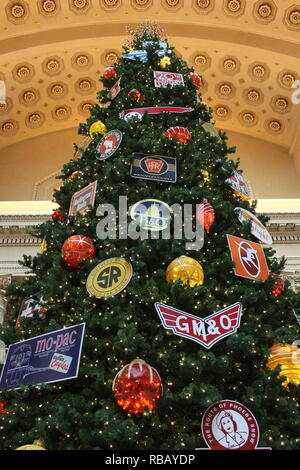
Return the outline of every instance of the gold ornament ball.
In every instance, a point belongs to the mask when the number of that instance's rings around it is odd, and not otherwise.
[[[35,450],[44,451],[46,450],[45,445],[42,441],[38,440],[36,440],[31,444],[25,445],[18,448],[15,450],[28,450],[30,451]]]
[[[204,272],[202,267],[200,263],[193,258],[182,255],[171,262],[168,267],[166,273],[166,278],[168,282],[173,282],[179,280],[184,284],[188,285],[189,287],[193,287],[198,286],[203,284],[204,280]]]
[[[45,253],[47,250],[47,244],[46,240],[43,240],[40,246],[40,251],[41,253]]]
[[[167,56],[163,56],[160,61],[159,64],[163,69],[164,69],[169,66],[170,66],[171,62],[171,58]]]
[[[70,176],[69,179],[73,179],[73,180],[78,178],[81,175],[83,175],[83,172],[79,170],[74,171]]]
[[[278,365],[282,366],[278,377],[284,377],[287,379],[281,384],[285,387],[287,387],[289,383],[293,384],[297,386],[300,384],[300,351],[298,347],[292,344],[277,344],[277,343],[272,346],[268,360],[267,367],[272,370],[275,369]]]
[[[99,133],[103,135],[107,133],[107,129],[105,125],[102,121],[96,121],[91,125],[89,130],[90,136],[91,137],[95,136],[94,135],[94,134]]]

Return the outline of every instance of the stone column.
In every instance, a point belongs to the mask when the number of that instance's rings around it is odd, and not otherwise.
[[[5,290],[11,283],[12,278],[11,275],[0,275],[0,324],[3,324],[6,314],[7,299],[5,295]]]

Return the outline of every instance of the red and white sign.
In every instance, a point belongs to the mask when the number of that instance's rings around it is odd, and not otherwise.
[[[249,188],[247,182],[243,176],[243,175],[238,172],[236,170],[232,173],[234,174],[224,181],[229,184],[236,192],[239,195],[245,198],[246,199],[251,199],[250,189]]]
[[[231,235],[227,235],[227,238],[230,249],[232,259],[235,264],[235,274],[238,276],[254,280],[266,280],[269,276],[269,271],[262,245],[237,237]]]
[[[91,137],[86,137],[79,145],[75,154],[75,158],[79,158],[84,152],[88,147],[93,140]]]
[[[251,221],[251,233],[264,244],[272,244],[272,238],[267,229],[266,228],[255,215],[248,211],[240,207],[238,207],[233,210],[238,213],[238,218],[241,223],[245,223],[249,221]]]
[[[96,158],[100,160],[104,160],[106,159],[115,153],[119,147],[121,143],[123,135],[121,131],[117,129],[114,129],[105,134],[97,146],[97,153]]]
[[[107,95],[108,99],[111,101],[118,95],[121,89],[120,86],[121,76],[109,91]]]
[[[211,450],[253,450],[257,449],[272,450],[269,448],[256,448],[259,441],[259,429],[257,421],[251,411],[243,405],[235,401],[229,400],[223,400],[210,406],[203,415],[201,426],[202,434],[204,440]]]
[[[158,71],[154,71],[154,81],[155,87],[161,87],[165,88],[169,86],[173,86],[184,85],[183,75],[179,73],[168,72]]]
[[[166,329],[170,329],[176,335],[187,338],[198,343],[208,349],[209,349],[216,343],[222,339],[236,332],[240,325],[242,311],[242,307],[241,303],[236,303],[217,312],[205,318],[200,318],[167,305],[156,302],[155,307],[163,325]]]
[[[139,119],[140,121],[146,111],[149,114],[158,114],[162,112],[177,113],[191,112],[195,109],[193,108],[180,107],[170,106],[156,106],[158,107],[136,108],[129,109],[122,111],[119,115],[119,117],[127,121],[134,117]]]
[[[71,201],[68,216],[74,216],[79,213],[84,214],[88,210],[94,206],[95,197],[97,184],[97,181],[96,181],[85,187],[79,191],[73,194]]]
[[[16,325],[17,329],[20,325],[20,318],[32,318],[35,314],[41,319],[45,319],[46,317],[44,304],[47,303],[43,300],[43,296],[42,296],[37,299],[33,298],[33,297],[25,299],[22,304],[21,310],[16,321]]]
[[[49,368],[58,372],[65,373],[65,374],[68,372],[73,358],[70,356],[65,355],[57,353],[55,353],[52,358],[50,362]]]

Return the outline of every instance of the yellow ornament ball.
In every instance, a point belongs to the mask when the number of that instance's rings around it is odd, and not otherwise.
[[[47,243],[45,239],[44,239],[41,244],[40,247],[40,251],[41,253],[45,253],[47,250]]]
[[[171,62],[171,58],[167,56],[163,56],[160,61],[159,64],[164,70],[167,66],[170,66]]]
[[[70,176],[69,179],[73,180],[79,178],[80,175],[83,175],[83,172],[79,170],[74,171]]]
[[[45,451],[45,445],[42,441],[38,440],[36,440],[32,443],[34,444],[30,444],[22,446],[14,450],[30,450],[28,451],[37,450]]]
[[[269,358],[268,357],[267,367],[272,370],[276,368],[278,365],[282,366],[278,377],[286,377],[286,380],[281,384],[285,387],[287,387],[289,383],[293,384],[297,386],[300,384],[300,349],[296,346],[292,344],[287,344],[283,345],[277,343],[272,346]]]
[[[107,133],[107,129],[105,125],[102,121],[95,121],[90,127],[89,131],[90,137],[92,137],[97,133],[99,133],[103,135]]]
[[[173,282],[179,280],[184,284],[188,285],[189,287],[193,287],[198,286],[203,284],[204,280],[204,272],[202,267],[200,263],[193,258],[182,255],[171,262],[168,267],[166,271],[166,278],[168,282]]]

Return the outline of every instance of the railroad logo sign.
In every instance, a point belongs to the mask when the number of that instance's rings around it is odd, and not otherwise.
[[[166,229],[169,225],[171,217],[171,213],[172,209],[165,203],[159,200],[153,199],[146,199],[138,202],[131,207],[130,211],[130,215],[132,219],[139,223],[140,227],[145,230],[158,231]]]
[[[270,234],[266,228],[255,215],[241,207],[238,207],[233,210],[238,214],[238,218],[241,223],[245,223],[249,221],[251,221],[251,233],[264,244],[272,244],[272,238]]]
[[[175,183],[177,179],[176,174],[176,159],[172,157],[168,157],[149,154],[137,153],[133,153],[133,161],[130,173],[132,177],[159,181],[173,183]]]
[[[263,249],[260,244],[237,237],[231,235],[227,235],[227,238],[230,249],[232,259],[235,265],[235,274],[238,276],[255,280],[266,280],[269,276],[269,272],[267,263]]]
[[[113,296],[124,290],[132,277],[133,270],[132,269],[132,265],[123,258],[110,258],[98,264],[91,272],[88,277],[86,284],[87,291],[92,295],[98,298],[105,298]]]
[[[97,146],[97,153],[96,158],[99,160],[104,160],[106,159],[115,153],[119,147],[121,143],[123,135],[121,131],[117,129],[109,131],[106,135],[105,133],[104,137],[101,140]]]
[[[242,174],[235,170],[232,175],[228,178],[227,178],[225,182],[231,186],[233,190],[234,190],[236,194],[246,200],[247,200],[251,199],[250,189],[246,180]]]
[[[156,302],[155,307],[164,328],[171,330],[176,335],[181,336],[196,342],[207,349],[209,349],[216,343],[222,339],[236,332],[240,325],[242,311],[242,307],[241,303],[236,303],[204,318],[200,318],[170,306]]]
[[[206,411],[203,416],[201,425],[202,435],[206,443],[211,450],[249,450],[262,449],[257,447],[259,440],[259,429],[257,421],[251,411],[243,405],[237,402],[229,400],[223,400],[210,406]],[[264,450],[270,450],[269,448]]]

